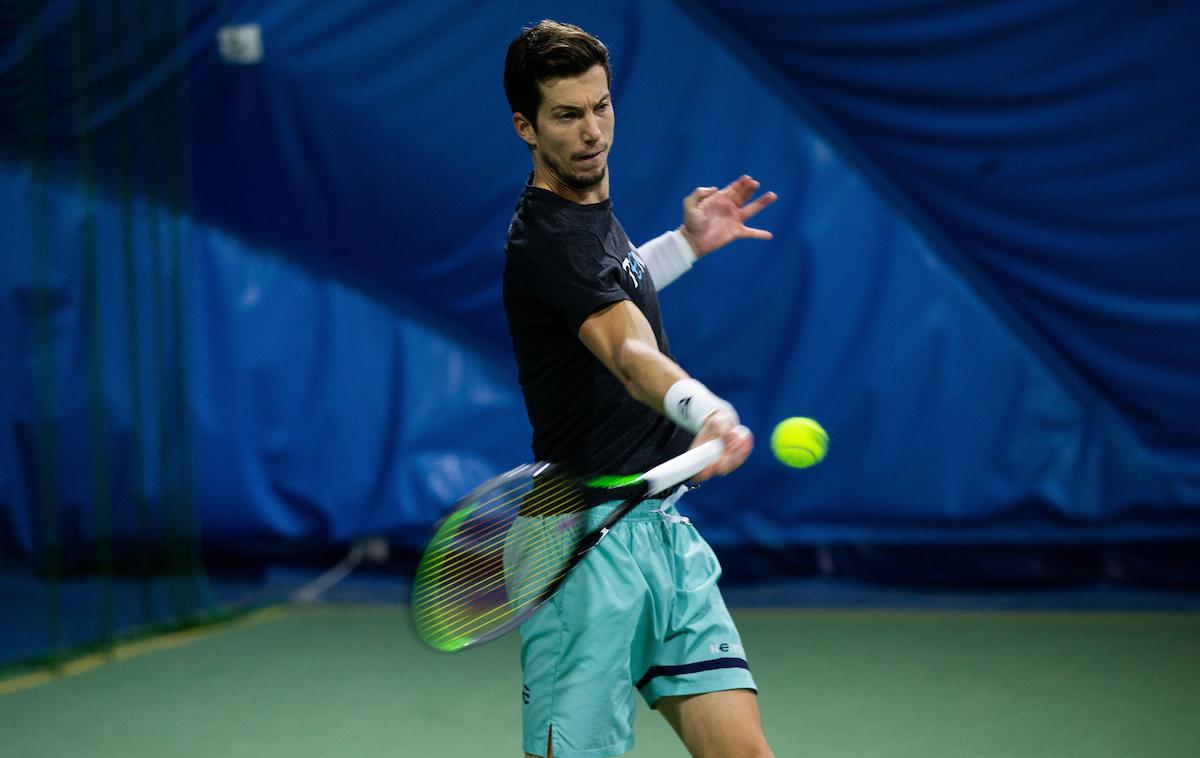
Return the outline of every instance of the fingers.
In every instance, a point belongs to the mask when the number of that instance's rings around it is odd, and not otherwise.
[[[773,239],[773,234],[769,231],[761,229],[743,226],[740,232],[740,236],[744,238],[765,240],[769,240]]]
[[[743,175],[719,190],[720,194],[727,197],[743,210],[745,218],[750,218],[775,201],[778,196],[773,192],[767,192],[752,203],[749,202],[762,184],[748,175]],[[717,187],[697,187],[685,200],[685,204],[697,205],[706,198],[718,192]]]
[[[723,476],[731,473],[742,465],[753,450],[754,440],[752,433],[745,427],[741,426],[731,428],[726,424],[726,431],[715,435],[709,430],[704,430],[698,435],[693,446],[702,441],[702,437],[713,438],[722,438],[725,448],[720,458],[695,477],[692,481],[701,482],[715,476]]]
[[[740,206],[747,202],[757,190],[760,185],[758,181],[747,175],[743,175],[722,189],[722,193],[727,193]]]
[[[751,443],[728,448],[717,461],[712,464],[705,472],[705,478],[728,475],[740,467],[748,457],[753,447],[752,441]]]
[[[742,221],[750,219],[777,200],[778,196],[773,191],[769,191],[751,202],[751,198],[761,185],[758,181],[744,174],[721,191],[725,194],[739,207]]]
[[[752,202],[744,205],[739,211],[743,222],[753,217],[778,199],[776,193],[769,191]],[[769,240],[773,238],[772,233],[767,230],[744,226],[739,230],[742,238]],[[758,182],[753,182],[756,189]]]
[[[756,215],[776,200],[778,196],[773,192],[769,191],[754,201],[743,206],[741,210],[743,220],[747,220]]]
[[[736,239],[772,240],[774,235],[770,231],[746,226],[745,223],[777,200],[776,192],[767,192],[752,201],[761,184],[748,175],[744,175],[719,190],[715,187],[698,187],[684,199],[684,222],[693,237],[688,240],[699,257],[704,255]]]
[[[702,200],[716,193],[717,187],[698,187],[684,199],[684,204],[685,210],[699,205]]]
[[[725,475],[737,469],[747,459],[753,448],[754,439],[752,433],[744,427],[740,426],[724,435],[725,450],[722,456],[714,465],[716,469],[715,473],[719,475]]]
[[[710,412],[704,419],[691,445],[693,448],[713,439],[722,439],[724,445],[727,436],[737,425],[737,417],[727,409],[722,408]]]

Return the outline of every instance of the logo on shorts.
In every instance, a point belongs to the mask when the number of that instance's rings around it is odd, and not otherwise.
[[[527,685],[523,685],[522,696],[522,700],[525,705],[527,705],[530,703],[531,695],[529,687]]]
[[[710,645],[710,654],[732,653],[741,656],[745,656],[744,646],[738,643],[721,643]]]

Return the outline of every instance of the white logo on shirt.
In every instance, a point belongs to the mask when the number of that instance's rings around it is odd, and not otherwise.
[[[645,269],[644,264],[636,254],[636,251],[631,242],[622,266],[633,282],[635,288],[639,287],[644,275]]]

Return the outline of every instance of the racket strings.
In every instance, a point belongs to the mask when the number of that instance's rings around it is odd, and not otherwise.
[[[510,514],[512,504],[521,501],[527,496],[521,493],[528,488],[529,481],[497,494],[489,500],[483,500],[477,503],[466,518],[479,523],[490,522],[483,532],[475,531],[475,553],[479,552],[480,548],[487,549],[494,547],[489,541],[493,538],[502,537],[514,519]],[[452,531],[447,531],[445,525],[431,543],[430,551],[437,551],[445,548],[448,543],[460,538],[461,525],[463,520],[459,519]],[[445,564],[445,568],[456,568],[472,558],[464,552],[460,554],[461,560],[452,560]],[[495,518],[487,518],[498,513],[502,515]]]
[[[503,566],[505,562],[502,550],[498,550],[475,566],[471,566],[452,579],[441,581],[429,597],[423,597],[418,601],[438,606],[437,627],[448,628],[473,612],[473,606],[506,585],[509,589],[505,597],[508,606],[519,610],[527,601],[536,600],[547,585],[555,580],[563,572],[570,555],[563,550],[567,545],[563,539],[554,535],[563,531],[551,526],[541,529],[541,537],[535,540],[526,537],[523,547],[526,555],[533,554],[533,558],[520,561],[513,567]],[[500,570],[486,571],[485,563],[502,564]],[[513,575],[520,577],[519,581],[514,580]]]
[[[570,561],[561,559],[544,559],[541,564],[551,569],[531,582],[526,575],[526,581],[522,582],[523,590],[506,594],[506,602],[490,606],[483,613],[473,611],[469,599],[488,594],[482,591],[472,592],[463,601],[456,604],[458,609],[457,613],[443,613],[437,619],[432,629],[451,639],[467,639],[479,632],[485,632],[501,626],[531,603],[540,599],[549,587],[553,586],[567,571]],[[488,586],[494,589],[506,584],[505,578],[501,575],[489,582]]]
[[[494,572],[491,581],[480,584],[478,578],[486,564],[503,562],[503,545],[511,522],[501,520],[493,523],[490,533],[484,536],[475,535],[476,543],[469,548],[472,555],[460,554],[458,559],[437,566],[437,581],[424,587],[437,595],[429,600],[446,604],[461,604],[470,598],[484,595],[505,583],[504,573]],[[524,547],[527,553],[541,553],[543,557],[539,562],[526,562],[523,567],[527,581],[538,576],[537,572],[560,561],[544,557],[554,552],[547,549],[551,544],[561,545],[564,541],[553,532],[544,532],[539,540],[526,540]],[[548,491],[553,498],[545,500],[550,507],[558,507],[569,501],[570,493],[560,488]],[[445,539],[434,551],[453,551],[452,545],[460,535],[456,532]],[[523,596],[515,596],[509,600],[524,601]],[[522,491],[524,487],[513,488],[509,493]],[[443,614],[446,621],[454,620]],[[493,504],[491,511],[498,507]]]
[[[538,600],[565,571],[571,556],[564,534],[562,524],[547,525],[543,519],[557,515],[566,518],[583,511],[583,497],[574,481],[566,477],[553,476],[543,479],[534,478],[507,489],[489,494],[464,519],[454,523],[453,529],[435,541],[415,580],[414,614],[427,637],[448,641],[470,640],[471,635],[505,623],[530,603]],[[537,520],[538,528],[528,527],[520,545],[522,555],[531,555],[531,560],[519,561],[512,571],[504,563],[504,548],[511,528],[521,516]],[[488,598],[509,582],[509,574],[520,574],[521,583],[500,602]],[[477,610],[480,598],[489,604],[482,612]],[[468,531],[477,523],[485,524],[483,531]]]
[[[439,612],[424,614],[428,633],[432,635],[460,640],[467,639],[478,632],[488,632],[507,622],[531,603],[541,599],[546,592],[566,571],[569,564],[562,553],[556,556],[544,557],[536,564],[527,565],[521,573],[521,580],[515,589],[511,586],[502,598],[488,598],[489,594],[497,593],[507,583],[503,573],[508,569],[501,569],[495,573],[490,581],[465,591],[457,591],[454,598],[439,597],[432,600]]]
[[[509,593],[506,604],[493,606],[483,613],[473,613],[469,603],[462,603],[457,614],[445,614],[443,622],[465,620],[465,625],[458,628],[441,624],[445,640],[454,644],[453,649],[459,649],[477,638],[470,636],[480,632],[480,637],[504,628],[509,621],[532,603],[541,599],[549,588],[555,585],[560,577],[567,573],[571,564],[570,559],[575,554],[571,553],[560,557],[543,557],[540,563],[532,565],[537,568],[551,568],[535,583],[525,582],[528,588],[518,593]],[[507,579],[502,574],[489,583],[493,588],[505,584]],[[552,543],[559,544],[562,540],[551,538]]]
[[[438,566],[443,572],[481,564],[502,545],[510,527],[515,520],[509,505],[525,500],[525,495],[519,494],[515,497],[509,497],[514,493],[519,493],[527,488],[528,482],[499,494],[490,500],[481,501],[470,513],[468,520],[491,523],[484,531],[472,533],[473,542],[469,551],[463,550],[449,560],[440,562]],[[572,496],[577,494],[574,483],[565,479],[549,491],[543,489],[540,493],[545,501],[544,510],[557,509],[564,514],[583,510],[561,511],[562,507],[573,500]],[[450,550],[453,543],[461,538],[462,527],[460,522],[450,534],[439,534],[429,548],[431,553],[443,553]],[[502,515],[498,518],[487,518],[497,513]],[[470,578],[465,572],[459,572],[463,577]]]

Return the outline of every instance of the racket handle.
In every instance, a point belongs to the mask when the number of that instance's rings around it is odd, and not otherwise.
[[[724,451],[724,443],[719,439],[714,439],[700,445],[647,471],[643,476],[643,480],[646,484],[648,495],[658,494],[698,474],[720,457]]]

